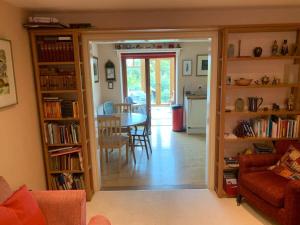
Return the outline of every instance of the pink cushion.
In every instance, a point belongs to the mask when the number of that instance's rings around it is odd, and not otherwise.
[[[20,221],[14,211],[2,206],[0,206],[0,225],[6,225],[10,224],[11,225],[22,225]]]
[[[28,191],[26,186],[23,186],[15,192],[5,201],[0,205],[1,206],[3,215],[8,216],[12,219],[12,213],[8,214],[7,212],[13,212],[16,216],[21,224],[24,225],[46,225],[45,219],[36,201],[33,197],[31,193]],[[8,223],[12,225],[14,224],[18,225],[18,223]],[[6,212],[3,210],[7,208]],[[1,218],[3,216],[1,215],[0,215]]]
[[[9,186],[8,184],[3,177],[0,176],[0,204],[4,201],[10,196],[11,196],[13,192]]]

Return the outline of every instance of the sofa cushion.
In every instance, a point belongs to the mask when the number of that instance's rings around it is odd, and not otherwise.
[[[276,207],[283,207],[284,202],[284,198],[285,188],[287,185],[289,180],[280,176],[277,175],[271,171],[263,171],[259,172],[255,172],[243,174],[240,178],[240,185],[242,185],[248,189],[250,191],[254,193],[262,199],[266,201],[270,204]]]
[[[13,192],[9,186],[8,184],[3,177],[0,176],[0,204],[4,201],[10,196],[11,196]]]
[[[289,179],[296,180],[300,180],[300,151],[292,145],[291,145],[288,150],[281,158],[277,163],[276,165],[269,167],[270,170],[279,175]]]
[[[0,206],[2,209],[3,214],[7,216],[7,212],[13,212],[15,214],[22,225],[46,225],[45,219],[36,201],[33,197],[31,193],[27,190],[26,186],[22,186],[22,187],[12,194],[7,200],[3,202]],[[3,208],[7,209],[5,213]],[[8,215],[9,216],[11,216],[11,213]],[[15,224],[13,223],[8,223],[11,224]]]
[[[14,211],[2,206],[0,206],[0,225],[6,225],[10,224],[15,225],[22,225],[19,219],[15,213]]]

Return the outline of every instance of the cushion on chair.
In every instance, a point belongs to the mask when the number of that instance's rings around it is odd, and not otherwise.
[[[27,190],[26,186],[23,186],[15,192],[6,200],[0,205],[2,216],[0,213],[0,217],[5,216],[6,218],[9,217],[15,221],[15,217],[12,217],[12,215],[7,213],[9,212],[7,211],[13,212],[16,216],[21,225],[46,225],[46,221],[44,216],[41,211],[36,201],[33,197],[31,193]],[[8,223],[11,224],[15,224],[17,225],[19,223]]]
[[[243,174],[240,178],[240,185],[242,185],[246,187],[252,192],[272,205],[276,207],[283,207],[284,201],[285,188],[287,185],[289,180],[280,176],[277,175],[271,171],[263,171],[259,172],[255,172]]]
[[[1,203],[6,200],[9,196],[11,196],[13,192],[8,184],[3,177],[0,176],[0,203]]]
[[[296,149],[292,144],[286,153],[285,153],[277,163],[277,164],[268,168],[276,174],[292,180],[300,180],[300,151],[297,149]]]

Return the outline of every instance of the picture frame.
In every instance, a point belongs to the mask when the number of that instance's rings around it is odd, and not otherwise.
[[[108,89],[113,89],[113,83],[114,82],[110,81],[108,83]]]
[[[1,108],[17,104],[18,100],[17,98],[16,87],[15,77],[14,70],[13,59],[11,41],[9,40],[4,39],[0,39],[0,108]]]
[[[112,61],[108,60],[105,64],[105,68],[106,78],[107,81],[114,81],[116,80],[115,69],[114,63]]]
[[[183,72],[183,76],[191,76],[192,74],[192,60],[183,60],[182,67]]]
[[[94,56],[92,58],[93,74],[94,78],[94,83],[99,83],[99,70],[98,57]]]
[[[196,76],[208,76],[208,56],[207,54],[203,55],[204,54],[200,55],[197,55],[196,60],[197,64],[196,65]]]

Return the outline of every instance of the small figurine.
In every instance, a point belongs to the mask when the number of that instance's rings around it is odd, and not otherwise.
[[[300,54],[300,50],[299,45],[298,46],[295,42],[293,45],[292,43],[291,50],[291,55],[294,56],[298,56]]]
[[[278,47],[277,40],[274,40],[274,42],[272,46],[272,56],[277,56],[278,54]]]
[[[291,93],[288,99],[287,100],[287,110],[289,111],[293,111],[295,108],[295,96]]]
[[[270,80],[270,78],[269,77],[265,75],[265,77],[264,75],[261,79],[261,83],[264,85],[265,85],[269,84]]]
[[[284,41],[282,45],[281,51],[281,55],[283,55],[284,56],[288,54],[288,47],[287,40],[284,40]]]
[[[279,111],[280,110],[280,106],[278,104],[274,103],[272,105],[272,111]]]
[[[279,78],[275,78],[275,76],[272,81],[272,85],[278,85],[280,83],[280,79]]]
[[[262,54],[262,48],[260,47],[256,47],[253,49],[253,53],[255,57],[260,57]]]

